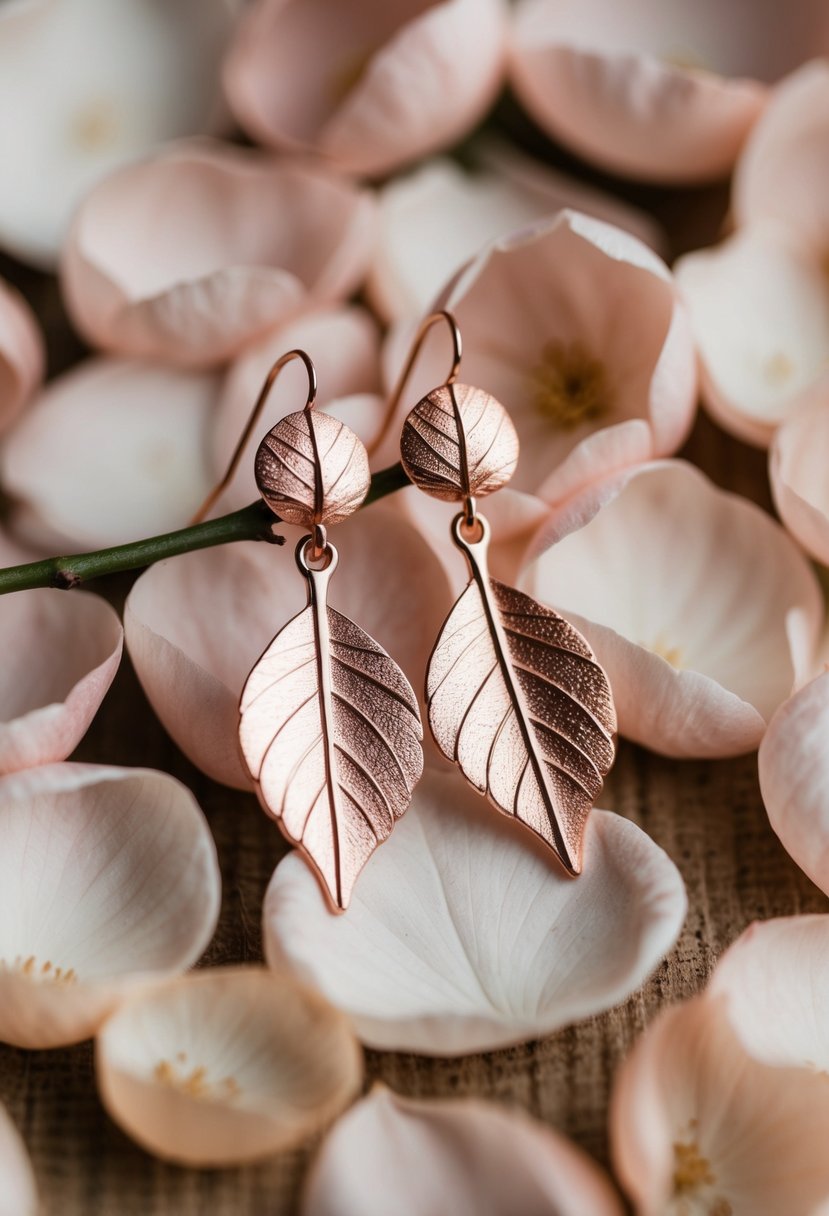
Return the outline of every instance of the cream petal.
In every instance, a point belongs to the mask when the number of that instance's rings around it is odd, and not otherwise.
[[[255,151],[204,141],[173,143],[150,159],[119,170],[93,189],[75,215],[62,260],[62,286],[70,315],[86,339],[106,349],[192,366],[206,366],[231,358],[247,343],[300,312],[348,296],[359,284],[367,267],[372,239],[373,205],[370,196],[320,167],[287,160],[278,161]]]
[[[98,596],[76,590],[70,597],[57,590],[40,589],[0,596],[0,632],[4,639],[4,670],[0,690],[0,774],[66,759],[82,739],[119,667],[124,635],[117,615],[109,605]]]
[[[367,291],[374,306],[383,317],[391,321],[424,315],[449,277],[491,240],[539,220],[563,208],[572,207],[625,228],[653,246],[660,244],[659,233],[645,215],[563,174],[557,173],[508,148],[486,143],[477,147],[472,172],[467,172],[452,160],[441,158],[424,163],[411,174],[388,183],[379,193],[378,232]]]
[[[0,1103],[0,1216],[37,1216],[39,1204],[35,1177],[22,1139],[4,1107]]]
[[[478,121],[496,95],[503,74],[505,11],[502,0],[443,0],[438,4],[419,0],[375,0],[371,3],[349,3],[343,0],[262,0],[250,8],[226,61],[224,79],[229,102],[241,124],[260,141],[276,147],[318,151],[348,173],[376,175],[455,141]]]
[[[753,1058],[772,1065],[805,1067],[829,1074],[829,915],[809,915],[777,919],[751,925],[726,952],[717,965],[708,988],[713,995],[724,997],[733,1031]]]
[[[552,516],[533,545],[539,555],[521,583],[527,591],[566,614],[582,629],[608,673],[616,700],[620,733],[667,755],[714,756],[737,754],[757,746],[772,713],[811,668],[823,615],[822,601],[811,567],[778,525],[754,504],[715,488],[693,465],[667,460],[628,471],[577,496]]]
[[[6,430],[20,412],[43,378],[45,363],[45,350],[39,327],[32,311],[18,292],[0,279],[0,430]],[[0,42],[2,39],[2,17],[0,17]]]
[[[617,1078],[611,1105],[611,1151],[616,1173],[631,1200],[637,1216],[681,1216],[685,1213],[732,1213],[741,1216],[813,1216],[817,1204],[829,1196],[829,1164],[825,1149],[825,1128],[829,1110],[829,1089],[824,1079],[804,1069],[772,1067],[753,1059],[743,1048],[726,1014],[723,998],[702,997],[662,1012],[634,1047]]]
[[[194,763],[215,779],[243,789],[250,785],[238,751],[238,700],[250,668],[279,629],[304,605],[307,590],[293,559],[295,529],[285,529],[290,538],[282,550],[262,544],[238,544],[192,553],[154,566],[138,579],[126,603],[125,628],[128,649],[147,696],[169,733]],[[340,562],[331,589],[332,605],[353,619],[387,650],[420,690],[427,659],[452,598],[437,558],[411,525],[379,502],[337,529],[331,538],[340,552]]]
[[[565,212],[491,244],[446,287],[438,303],[455,314],[463,334],[464,352],[461,379],[492,392],[508,408],[519,434],[521,454],[512,488],[535,494],[578,447],[596,433],[639,419],[650,433],[647,453],[638,447],[640,459],[674,452],[686,438],[696,410],[696,358],[687,319],[670,272],[654,252],[627,232],[577,212]],[[449,351],[446,334],[438,332],[430,336],[401,406],[399,423],[419,397],[446,379]],[[608,449],[593,444],[590,459],[577,459],[570,471],[581,467],[589,481],[615,467],[621,445],[610,439]],[[403,362],[412,337],[409,328],[401,325],[391,332],[384,355],[384,373],[390,386]],[[598,455],[606,455],[608,469],[598,463]]]
[[[792,412],[800,397],[829,366],[829,288],[820,268],[776,228],[758,226],[741,230],[717,247],[689,254],[676,263],[676,276],[689,309],[702,364],[702,391],[705,404],[718,423],[742,440],[766,447],[776,427]]]
[[[324,407],[336,398],[375,392],[380,384],[379,355],[380,331],[370,312],[356,305],[314,311],[268,334],[263,340],[247,348],[229,368],[212,425],[212,454],[217,475],[221,475],[232,456],[267,375],[275,361],[286,352],[297,348],[307,351],[315,363],[319,387],[318,406]],[[262,436],[281,418],[304,405],[308,386],[305,369],[300,365],[285,368],[272,388],[265,411],[241,459],[240,470],[223,500],[226,508],[245,505],[258,496],[253,470],[254,456]],[[380,425],[380,400],[374,402],[372,432]],[[360,428],[346,414],[341,418],[360,434]],[[361,422],[365,412],[355,408]],[[364,442],[373,436],[361,433]]]
[[[736,4],[727,16],[713,5],[661,5],[651,0],[616,7],[600,0],[565,7],[550,0],[524,0],[515,10],[509,76],[519,98],[540,126],[584,157],[615,173],[658,182],[698,182],[726,175],[767,96],[760,81],[727,77],[781,74],[801,61],[781,11],[777,30],[773,6],[766,4],[761,18],[745,3]],[[818,4],[812,3],[812,36],[822,22]],[[745,30],[753,25],[763,31],[753,45]],[[814,53],[805,37],[803,52]],[[829,47],[829,29],[822,35]]]
[[[206,451],[209,422],[220,392],[221,380],[215,373],[178,371],[157,364],[110,358],[92,358],[49,383],[8,437],[0,455],[0,470],[5,488],[32,508],[47,526],[66,536],[74,549],[104,547],[184,527],[213,482]]]
[[[405,1098],[379,1085],[340,1120],[326,1140],[306,1182],[301,1216],[389,1216],[430,1216],[437,1212],[452,1212],[454,1216],[584,1216],[621,1216],[621,1205],[606,1177],[585,1153],[525,1113],[478,1100],[420,1100]]]
[[[769,471],[775,504],[784,525],[809,554],[825,565],[829,565],[829,488],[826,484],[826,471],[829,454],[829,371],[803,398],[800,406],[777,430],[771,445]]]
[[[427,773],[415,792],[413,803],[389,841],[367,864],[346,917],[330,917],[311,872],[293,855],[278,864],[266,897],[263,915],[266,957],[272,967],[287,965],[349,1014],[363,1042],[374,1048],[450,1056],[497,1048],[535,1038],[614,1006],[639,987],[676,940],[686,912],[683,882],[670,859],[633,823],[608,812],[594,811],[588,822],[584,873],[573,883],[521,826],[508,822],[453,773]]]
[[[761,791],[771,824],[787,851],[812,880],[825,892],[829,893],[829,757],[826,752],[826,731],[829,727],[829,671],[825,671],[783,704],[774,716],[762,743],[759,755],[759,770]]]
[[[329,1123],[360,1089],[363,1072],[362,1053],[345,1016],[285,975],[275,975],[261,968],[209,968],[155,987],[131,998],[105,1023],[96,1040],[96,1070],[101,1097],[111,1117],[147,1151],[180,1164],[213,1168],[245,1163],[294,1147]]]
[[[217,68],[240,7],[238,0],[185,0],[174,5],[158,5],[149,0],[124,0],[116,6],[105,0],[76,0],[68,5],[56,0],[28,0],[0,6],[0,107],[15,120],[4,123],[0,135],[0,160],[4,166],[4,188],[0,197],[0,244],[18,256],[49,268],[54,264],[73,209],[94,183],[107,172],[143,154],[163,140],[223,127],[226,121],[217,80]]]
[[[753,129],[737,164],[733,184],[732,205],[735,221],[740,225],[775,220],[786,226],[819,256],[826,255],[829,226],[829,171],[827,167],[826,146],[829,139],[829,62],[816,59],[794,72],[776,88],[763,114]]]
[[[196,962],[212,936],[219,913],[220,879],[215,849],[206,821],[188,789],[160,771],[59,763],[2,778],[0,786],[0,1041],[34,1049],[75,1043],[92,1035],[129,989],[152,978],[184,970]]]

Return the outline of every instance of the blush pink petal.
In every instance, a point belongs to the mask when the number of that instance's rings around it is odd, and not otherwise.
[[[236,544],[189,554],[155,565],[138,579],[124,609],[127,646],[143,687],[163,724],[188,757],[213,778],[241,789],[251,785],[238,751],[238,701],[246,675],[274,635],[305,605],[306,585],[295,564],[293,549],[300,535],[298,529],[284,528],[288,540],[282,549],[263,544]],[[422,687],[427,658],[451,602],[450,591],[437,558],[411,525],[381,503],[366,509],[329,535],[341,557],[331,588],[331,604],[357,622],[391,654],[418,690]]]
[[[601,0],[566,6],[549,0],[522,0],[515,11],[509,76],[519,98],[541,127],[585,158],[615,173],[656,182],[698,182],[727,175],[766,98],[766,88],[757,80],[728,78],[781,73],[800,62],[781,11],[777,30],[772,7],[766,4],[760,17],[743,2],[726,16],[711,4],[688,7],[641,0],[616,7]],[[817,3],[812,3],[812,27],[822,24]],[[748,24],[758,26],[754,47]],[[813,53],[805,36],[803,53]],[[829,30],[822,33],[829,46]]]
[[[212,425],[211,450],[217,477],[225,470],[273,363],[283,354],[295,348],[306,350],[315,364],[318,380],[317,407],[324,407],[336,398],[376,392],[380,385],[380,335],[377,323],[364,307],[342,306],[312,312],[287,325],[277,329],[246,349],[228,370]],[[308,389],[307,374],[301,363],[283,368],[269,395],[268,403],[241,460],[240,469],[227,493],[227,504],[240,507],[258,497],[253,472],[254,455],[262,437],[280,418],[304,406]],[[362,434],[354,419],[342,418],[365,442],[373,436]],[[374,411],[379,415],[380,405],[377,401]],[[377,417],[371,430],[380,425]]]
[[[455,313],[463,335],[464,355],[460,380],[486,388],[508,408],[519,434],[521,454],[512,487],[557,502],[565,485],[570,493],[579,481],[594,481],[617,467],[623,449],[637,460],[673,453],[686,438],[695,414],[697,385],[696,360],[688,320],[669,270],[654,252],[627,232],[577,212],[563,211],[556,216],[490,244],[446,286],[437,303]],[[401,406],[399,423],[418,398],[445,379],[450,361],[449,337],[438,329],[430,336]],[[393,329],[384,352],[384,373],[390,386],[404,361],[412,336],[410,326]],[[586,414],[579,398],[574,418],[569,416],[570,388],[562,417],[561,376],[566,384],[585,379],[594,388]],[[587,454],[572,456],[589,439]],[[625,427],[624,439],[613,434],[621,425]],[[630,422],[639,423],[633,440]],[[566,370],[574,360],[577,372]]]
[[[0,788],[0,1041],[27,1048],[48,1048],[74,1043],[91,1036],[129,990],[151,979],[185,970],[198,959],[212,936],[219,913],[221,885],[215,849],[206,821],[188,789],[166,774],[145,770],[61,763],[3,777]]]
[[[502,79],[505,50],[505,7],[500,0],[374,0],[370,3],[341,0],[261,0],[251,7],[225,63],[224,83],[230,104],[241,124],[258,140],[278,148],[314,150],[348,173],[376,175],[456,141],[481,118],[497,93]]]
[[[4,670],[0,690],[0,774],[66,759],[80,742],[115,676],[122,654],[123,632],[117,614],[102,598],[79,590],[68,596],[59,590],[39,589],[0,596],[0,633],[4,640]]]
[[[781,528],[757,506],[717,489],[695,467],[679,461],[664,461],[627,471],[578,495],[552,515],[532,544],[538,556],[521,583],[531,594],[561,611],[584,632],[611,679],[621,733],[665,755],[711,757],[737,754],[756,748],[775,709],[810,671],[823,617],[822,599],[810,566]]]
[[[231,358],[247,343],[309,308],[345,298],[360,284],[367,267],[372,242],[372,198],[324,169],[297,161],[277,160],[254,151],[206,141],[172,144],[152,158],[120,170],[93,188],[78,211],[68,237],[62,261],[62,288],[71,317],[87,340],[105,349],[190,366],[207,366]]]
[[[101,357],[89,359],[49,383],[10,433],[0,454],[0,467],[4,488],[40,518],[45,533],[58,533],[72,549],[106,547],[184,526],[213,484],[207,450],[209,422],[220,392],[221,378],[215,373],[178,370],[143,361]]]
[[[32,311],[17,291],[0,279],[0,431],[8,429],[42,380],[45,367],[45,350],[39,327]]]
[[[483,141],[474,146],[471,172],[446,157],[429,161],[407,176],[394,179],[381,189],[379,196],[377,241],[366,290],[376,310],[389,322],[426,313],[446,281],[487,243],[569,207],[625,228],[658,250],[664,241],[655,224],[645,215],[615,199],[524,156],[507,146]]]
[[[829,135],[829,63],[824,59],[808,63],[794,72],[776,88],[764,113],[754,128],[738,162],[733,183],[732,206],[737,225],[769,221],[776,221],[790,229],[793,235],[819,257],[825,256],[829,247],[829,167],[826,152]]]
[[[306,1181],[301,1209],[302,1216],[425,1216],[448,1211],[454,1216],[578,1216],[621,1216],[621,1205],[607,1178],[588,1156],[553,1131],[521,1111],[474,1099],[427,1100],[406,1098],[378,1085],[341,1119],[325,1141]]]
[[[615,1172],[631,1200],[636,1216],[680,1216],[684,1213],[729,1213],[739,1216],[813,1216],[818,1205],[829,1197],[829,1162],[825,1149],[825,1128],[829,1112],[829,1089],[824,1078],[802,1068],[771,1067],[753,1058],[743,1047],[728,1017],[724,999],[704,996],[662,1012],[634,1047],[616,1079],[610,1111],[611,1151]]]
[[[752,924],[720,958],[709,985],[710,993],[725,1000],[732,1027],[747,1051],[755,1058],[770,1065],[804,1067],[829,1075],[829,915],[791,916]]]
[[[35,1178],[23,1140],[2,1104],[0,1104],[0,1216],[37,1216],[39,1204]]]
[[[675,267],[676,277],[689,309],[702,366],[702,397],[710,413],[723,427],[744,441],[767,447],[776,427],[788,417],[829,365],[829,288],[819,264],[779,228],[766,224],[742,229],[720,245],[684,256]]]
[[[363,1042],[373,1048],[451,1057],[503,1047],[540,1037],[620,1003],[639,987],[676,940],[686,914],[683,882],[671,860],[633,823],[609,812],[594,809],[587,823],[585,872],[574,883],[524,828],[497,812],[455,773],[427,772],[414,792],[412,804],[390,838],[366,866],[346,917],[331,917],[308,866],[292,855],[278,864],[264,901],[263,924],[266,957],[272,968],[286,966],[349,1014]]]
[[[4,168],[0,208],[0,246],[49,270],[55,264],[72,212],[89,189],[106,173],[143,155],[165,140],[227,128],[229,118],[221,99],[217,67],[241,6],[240,0],[184,0],[160,5],[151,0],[72,0],[21,0],[0,6],[0,110],[13,117],[0,127],[0,161]]]
[[[812,880],[825,892],[829,894],[829,758],[826,747],[826,732],[829,727],[829,671],[825,671],[783,704],[772,719],[760,749],[759,768],[761,792],[771,824],[787,851]]]
[[[804,398],[799,408],[777,430],[771,445],[769,471],[775,504],[784,525],[809,554],[825,565],[829,565],[829,487],[826,476],[829,459],[829,371]]]
[[[140,992],[125,1002],[104,1025],[96,1039],[96,1072],[101,1100],[112,1118],[145,1150],[180,1165],[213,1169],[252,1162],[296,1147],[326,1126],[358,1094],[363,1078],[363,1055],[345,1016],[289,977],[251,967],[209,967]]]

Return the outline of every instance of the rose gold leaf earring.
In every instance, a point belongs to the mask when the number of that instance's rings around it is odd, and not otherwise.
[[[486,391],[457,382],[461,359],[461,336],[455,317],[444,311],[432,314],[423,322],[389,404],[388,418],[393,416],[427,333],[438,321],[447,323],[455,345],[451,375],[413,408],[404,422],[400,454],[407,475],[416,486],[434,497],[463,505],[451,524],[451,537],[466,559],[471,579],[446,620],[430,658],[426,681],[429,721],[434,739],[445,756],[458,765],[467,780],[501,811],[518,819],[552,848],[570,875],[581,872],[585,821],[613,761],[616,718],[609,681],[584,638],[563,617],[519,591],[490,577],[486,563],[491,528],[476,507],[476,500],[506,485],[516,468],[519,451],[518,435],[505,408]]]
[[[357,876],[376,847],[385,840],[408,805],[423,768],[422,729],[417,699],[402,670],[370,636],[328,604],[328,587],[338,565],[338,552],[327,538],[326,528],[352,515],[364,501],[370,485],[368,454],[355,432],[331,416],[315,412],[316,374],[308,354],[296,349],[282,356],[271,370],[222,484],[228,484],[279,370],[292,359],[302,360],[308,373],[309,391],[305,409],[282,418],[262,440],[255,458],[255,481],[266,504],[281,520],[309,529],[296,548],[296,562],[307,584],[308,605],[278,633],[251,670],[241,694],[239,736],[242,753],[263,806],[315,870],[333,911],[346,909]]]

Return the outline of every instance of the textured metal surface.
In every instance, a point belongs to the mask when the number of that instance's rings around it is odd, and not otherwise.
[[[489,532],[485,519],[477,517],[479,539],[467,539],[460,514],[453,523],[454,540],[466,555],[472,578],[446,620],[432,655],[426,679],[430,726],[440,749],[498,809],[517,818],[546,842],[571,874],[580,873],[584,824],[614,758],[615,713],[609,683],[586,641],[564,618],[520,592],[489,578],[486,560]]]
[[[365,448],[354,432],[344,424],[331,416],[307,408],[282,418],[262,440],[255,458],[255,477],[261,495],[270,508],[285,521],[309,528],[341,522],[357,510],[368,492],[370,481],[368,458]]]
[[[423,768],[422,729],[417,699],[403,672],[375,641],[348,619],[327,605],[328,584],[337,564],[336,550],[327,546],[328,565],[319,571],[308,567],[304,554],[313,542],[305,540],[298,550],[298,563],[308,579],[309,605],[283,628],[254,667],[243,690],[240,707],[240,744],[265,809],[278,821],[286,838],[301,849],[316,871],[333,910],[344,911],[359,872],[376,847],[388,837],[397,818],[405,811]]]
[[[401,458],[408,477],[423,491],[442,500],[459,502],[471,496],[483,497],[504,486],[512,477],[518,462],[519,444],[514,426],[505,408],[493,397],[482,389],[458,383],[450,383],[435,389],[420,401],[406,418],[401,439]]]

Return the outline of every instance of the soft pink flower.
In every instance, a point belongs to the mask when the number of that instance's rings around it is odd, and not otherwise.
[[[521,584],[539,599],[561,611],[583,631],[611,679],[621,733],[657,751],[674,756],[723,756],[755,749],[773,712],[810,670],[823,617],[822,598],[811,567],[785,533],[765,512],[743,499],[717,489],[693,465],[668,460],[627,471],[578,495],[552,516],[533,545],[540,554]]]
[[[374,1048],[452,1057],[533,1040],[617,1005],[639,988],[676,941],[686,914],[686,898],[681,876],[667,855],[634,823],[608,811],[594,810],[587,822],[584,873],[574,882],[526,830],[497,812],[455,772],[427,772],[416,789],[411,806],[386,844],[367,863],[346,916],[332,918],[313,873],[295,854],[282,859],[275,871],[262,909],[266,959],[278,971],[286,966],[348,1013],[363,1042]]]
[[[250,8],[225,64],[224,84],[232,108],[246,131],[267,145],[294,150],[314,150],[348,172],[373,176],[456,141],[482,117],[502,83],[506,14],[501,0],[361,0],[260,0]]]
[[[543,128],[582,155],[611,171],[648,180],[670,182],[701,181],[726,175],[767,98],[767,85],[799,65],[805,58],[829,50],[829,25],[822,0],[802,0],[788,8],[770,4],[693,5],[666,5],[658,0],[632,0],[620,5],[597,0],[565,5],[549,0],[522,0],[515,13],[512,43],[511,79],[520,99]]]
[[[206,141],[172,144],[150,159],[119,170],[92,190],[75,216],[62,259],[62,284],[69,312],[85,338],[103,348],[193,366],[205,366],[225,360],[272,327],[309,308],[347,297],[359,284],[367,268],[372,240],[372,198],[325,170],[299,161],[278,160],[253,151]]]
[[[66,759],[80,742],[115,676],[122,653],[123,633],[119,617],[100,596],[75,590],[69,597],[61,591],[44,588],[0,596],[0,631],[4,648],[4,670],[0,690],[0,774]],[[28,560],[3,545],[0,555],[3,565]]]
[[[380,381],[380,331],[374,318],[362,307],[351,305],[320,309],[273,331],[243,352],[230,367],[211,420],[211,448],[216,477],[221,477],[233,454],[269,370],[278,357],[295,347],[307,351],[315,365],[318,381],[317,407],[327,411],[335,401],[333,412],[368,444],[383,421],[383,404],[378,392]],[[238,472],[222,498],[222,508],[242,507],[258,496],[253,471],[255,452],[263,436],[282,416],[304,407],[308,387],[307,374],[301,362],[285,366],[273,386],[257,428],[241,458]]]
[[[0,781],[0,1041],[28,1048],[49,1048],[77,1042],[91,1036],[127,993],[155,979],[183,971],[196,962],[212,936],[219,914],[221,885],[214,843],[203,815],[188,789],[166,774],[149,770],[59,763],[3,777]]]
[[[512,146],[482,139],[474,143],[470,170],[445,157],[427,161],[410,174],[392,180],[380,190],[374,258],[366,289],[376,310],[388,320],[419,316],[427,311],[449,277],[489,242],[569,207],[617,225],[662,253],[664,236],[652,218],[615,198],[519,153]]]
[[[3,167],[3,188],[0,192],[0,245],[22,258],[51,269],[54,265],[72,212],[88,189],[107,172],[142,155],[165,140],[228,127],[228,115],[221,99],[217,68],[243,0],[182,0],[160,5],[154,0],[71,0],[20,0],[0,5],[0,109],[7,118],[0,126],[0,163]]]
[[[776,88],[764,113],[752,131],[736,167],[732,193],[732,207],[735,221],[739,226],[774,221],[788,229],[793,237],[820,259],[829,254],[829,161],[826,151],[829,140],[829,62],[824,59],[808,63],[793,73]],[[813,46],[810,53],[818,53],[821,47]]]
[[[238,748],[238,701],[246,676],[270,640],[306,602],[306,584],[296,568],[293,550],[300,531],[279,525],[288,538],[283,548],[262,544],[238,544],[188,554],[154,566],[138,579],[126,603],[125,620],[127,647],[144,688],[159,718],[187,756],[213,778],[242,789],[251,787]],[[352,618],[391,654],[417,689],[422,688],[427,659],[452,598],[437,558],[412,526],[380,502],[331,532],[329,537],[340,552],[340,562],[330,590],[333,606]]]
[[[825,565],[829,565],[829,480],[826,473],[829,468],[829,372],[803,398],[800,406],[777,430],[771,445],[769,469],[775,505],[785,526],[809,554]]]
[[[0,431],[5,430],[15,419],[43,377],[45,362],[43,339],[33,313],[18,292],[0,279]]]
[[[440,1212],[460,1216],[613,1216],[621,1216],[620,1202],[606,1177],[590,1158],[561,1136],[523,1112],[474,1099],[430,1100],[406,1098],[378,1085],[342,1118],[323,1144],[307,1178],[301,1212],[307,1216],[427,1216]]]
[[[0,1103],[0,1216],[37,1216],[39,1205],[35,1177],[22,1138],[4,1108]]]
[[[146,361],[100,357],[86,360],[48,384],[7,437],[0,453],[0,467],[4,488],[28,509],[21,520],[12,519],[16,530],[43,547],[68,551],[108,546],[183,527],[204,498],[214,479],[208,456],[209,425],[223,382],[215,372],[178,370]]]
[[[782,705],[773,718],[761,746],[759,757],[760,784],[764,802],[772,826],[786,849],[797,863],[822,890],[829,893],[829,758],[826,742],[829,725],[829,669],[808,684]]]
[[[696,406],[696,364],[688,323],[670,272],[658,256],[631,234],[579,213],[567,211],[487,246],[445,289],[438,303],[454,312],[462,331],[464,351],[460,380],[486,388],[507,407],[518,430],[522,450],[512,488],[538,494],[548,502],[557,502],[593,480],[626,465],[675,451],[689,432]],[[438,328],[430,336],[401,407],[401,418],[424,392],[443,382],[450,365],[448,337]],[[394,332],[384,355],[389,384],[405,359],[412,335],[408,327]]]
[[[826,1078],[804,1068],[771,1066],[754,1059],[743,1046],[728,1016],[724,998],[704,996],[662,1012],[637,1043],[617,1077],[611,1108],[611,1148],[615,1171],[632,1202],[636,1216],[688,1216],[692,1213],[727,1216],[814,1216],[818,1204],[829,1199],[829,1163],[825,1134],[829,1113],[829,1087]]]
[[[777,427],[806,400],[822,377],[829,384],[829,298],[824,269],[811,250],[800,244],[794,231],[768,220],[740,229],[720,245],[689,254],[679,260],[674,271],[688,308],[702,366],[701,385],[704,402],[713,416],[722,426],[747,442],[766,447]]]

